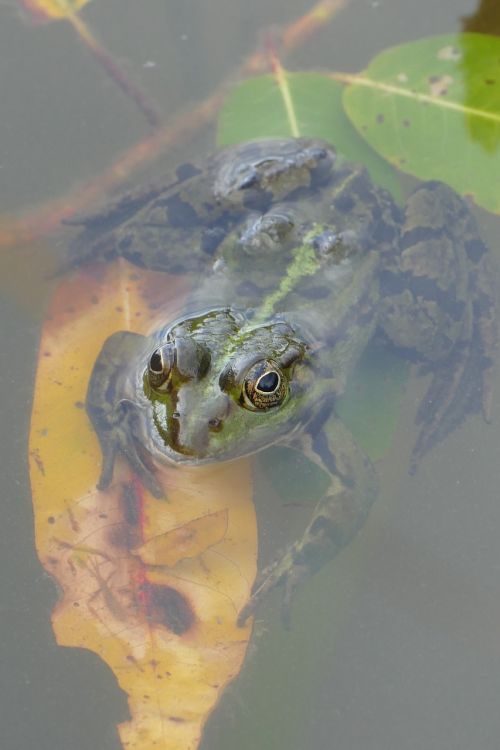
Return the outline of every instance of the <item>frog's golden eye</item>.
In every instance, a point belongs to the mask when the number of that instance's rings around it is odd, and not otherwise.
[[[281,405],[284,401],[288,393],[288,383],[280,368],[274,362],[265,360],[254,364],[246,374],[243,384],[242,395],[242,401],[243,405],[252,410],[266,410]]]
[[[148,371],[147,373],[149,382],[152,388],[165,390],[168,384],[169,379],[175,360],[175,350],[172,344],[169,343],[154,350],[150,357],[148,364]]]

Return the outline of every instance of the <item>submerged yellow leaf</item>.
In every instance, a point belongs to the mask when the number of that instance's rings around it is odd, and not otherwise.
[[[229,682],[242,667],[251,627],[238,628],[235,620],[249,593],[256,571],[257,538],[249,466],[246,461],[188,469],[161,469],[160,478],[168,499],[162,501],[149,495],[122,462],[117,465],[113,484],[106,493],[95,490],[101,459],[98,444],[83,407],[89,374],[104,340],[114,331],[127,328],[145,334],[158,325],[158,307],[167,318],[174,313],[165,310],[164,301],[179,295],[179,282],[162,274],[144,273],[125,263],[81,273],[62,283],[54,297],[42,335],[30,435],[30,465],[38,555],[45,568],[58,580],[62,594],[53,614],[53,626],[60,645],[85,647],[99,654],[113,670],[121,688],[127,693],[131,719],[118,727],[123,747],[129,750],[196,750],[204,723]]]
[[[166,565],[172,567],[182,559],[195,557],[222,541],[227,531],[228,519],[227,509],[207,514],[163,533],[158,533],[150,538],[142,545],[134,551],[145,564],[156,566]]]

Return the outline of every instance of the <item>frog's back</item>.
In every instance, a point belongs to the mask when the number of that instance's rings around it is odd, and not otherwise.
[[[172,273],[183,273],[203,270],[215,255],[222,241],[253,211],[265,212],[276,200],[297,200],[301,194],[315,191],[327,180],[335,157],[333,149],[322,141],[310,139],[271,139],[231,146],[210,157],[202,167],[185,163],[163,182],[126,194],[102,212],[73,222],[82,225],[83,229],[72,245],[71,256],[76,265],[96,259],[110,260],[116,257],[123,257],[139,266]]]

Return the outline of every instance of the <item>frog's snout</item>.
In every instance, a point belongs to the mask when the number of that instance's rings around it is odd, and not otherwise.
[[[223,428],[225,420],[228,415],[230,407],[230,400],[226,394],[221,394],[210,401],[197,413],[190,413],[183,416],[177,412],[177,418],[179,423],[178,436],[178,449],[183,453],[194,457],[203,458],[210,452],[210,438],[212,434],[220,432]]]

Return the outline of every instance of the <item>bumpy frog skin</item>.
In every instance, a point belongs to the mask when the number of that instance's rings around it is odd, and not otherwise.
[[[232,459],[281,443],[301,450],[330,477],[330,484],[303,535],[260,576],[238,620],[242,625],[270,590],[283,585],[285,618],[294,588],[336,555],[363,525],[378,489],[373,466],[335,413],[335,404],[365,346],[379,332],[413,361],[421,361],[433,377],[417,416],[421,429],[413,452],[412,467],[470,413],[480,411],[489,419],[490,384],[496,334],[494,302],[488,256],[465,202],[443,183],[427,183],[416,190],[400,210],[385,191],[373,185],[363,168],[338,160],[332,147],[318,140],[292,139],[254,142],[229,148],[213,156],[203,169],[184,164],[170,183],[128,195],[104,214],[88,219],[74,247],[77,262],[121,256],[151,270],[194,275],[195,281],[185,315],[148,337],[121,331],[108,338],[97,360],[88,387],[86,409],[102,446],[103,466],[99,487],[104,490],[112,481],[115,457],[120,453],[143,483],[158,497],[163,494],[155,475],[155,462],[168,461],[190,464]]]

